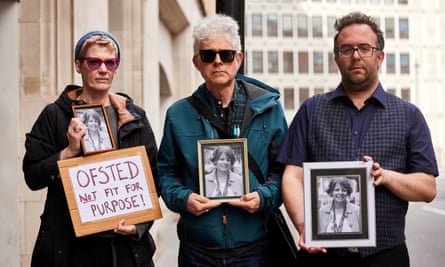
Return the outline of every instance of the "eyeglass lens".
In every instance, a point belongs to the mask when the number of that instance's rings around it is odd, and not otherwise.
[[[353,56],[354,52],[356,52],[356,50],[360,57],[371,57],[373,54],[374,49],[378,49],[375,47],[373,47],[369,45],[363,45],[361,46],[356,47],[348,46],[344,46],[341,48],[340,49],[340,55],[345,57],[349,57]]]
[[[87,64],[88,68],[92,71],[99,69],[102,64],[105,64],[106,68],[110,71],[115,71],[118,67],[120,62],[119,58],[111,58],[103,60],[99,58],[93,57],[85,57],[84,59]]]
[[[225,63],[228,63],[233,62],[236,52],[235,50],[222,50],[218,51],[210,50],[200,50],[199,54],[202,62],[209,63],[215,62],[214,61],[216,57],[216,54],[219,54],[220,59]]]

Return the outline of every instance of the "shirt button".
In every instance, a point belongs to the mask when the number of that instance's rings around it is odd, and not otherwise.
[[[355,135],[358,135],[358,133],[359,132],[355,131],[354,130],[353,135],[357,136]]]

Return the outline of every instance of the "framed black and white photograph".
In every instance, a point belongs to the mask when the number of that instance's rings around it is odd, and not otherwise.
[[[85,126],[86,133],[81,142],[82,144],[82,150],[85,155],[108,151],[115,150],[115,145],[112,132],[109,123],[108,118],[103,105],[97,104],[93,104],[89,105],[84,105],[72,106],[73,110],[74,116],[80,119]]]
[[[370,175],[372,162],[354,161],[348,161],[346,162],[307,162],[303,163],[304,174],[305,226],[305,240],[307,245],[311,247],[371,247],[376,245],[375,212],[374,178]]]
[[[200,187],[200,194],[210,199],[216,200],[224,202],[235,200],[239,200],[241,196],[249,192],[248,165],[247,139],[243,138],[236,139],[198,140],[199,183]]]

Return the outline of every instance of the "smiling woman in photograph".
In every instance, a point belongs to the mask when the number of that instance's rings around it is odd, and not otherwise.
[[[331,197],[331,201],[326,205],[322,206],[319,211],[319,233],[346,233],[359,232],[361,231],[360,214],[360,208],[351,202],[350,198],[353,191],[351,183],[347,177],[339,177],[337,178],[331,178],[326,193]]]
[[[112,145],[110,137],[108,134],[108,130],[106,126],[105,122],[97,111],[93,109],[88,109],[83,116],[83,124],[86,126],[85,129],[86,132],[83,138],[84,143],[86,152],[94,151],[111,149]]]
[[[211,162],[214,166],[213,171],[205,176],[205,187],[206,196],[210,198],[215,197],[233,197],[240,196],[244,194],[242,176],[234,171],[236,159],[234,150],[229,146],[218,146],[213,152],[213,154],[211,158]]]

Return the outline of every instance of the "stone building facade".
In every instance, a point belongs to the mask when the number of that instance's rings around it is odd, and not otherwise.
[[[0,87],[3,96],[0,101],[1,116],[4,127],[2,137],[0,141],[3,152],[0,157],[1,174],[0,184],[1,218],[4,222],[0,232],[2,247],[0,254],[0,266],[29,266],[32,251],[40,222],[39,217],[41,213],[46,194],[45,190],[33,192],[25,185],[21,168],[24,151],[25,133],[29,131],[33,123],[45,105],[55,100],[67,84],[80,83],[80,77],[75,71],[73,63],[73,51],[75,43],[85,32],[95,29],[102,29],[110,32],[118,38],[122,52],[122,60],[112,90],[127,93],[140,105],[145,108],[158,142],[160,142],[164,113],[167,107],[175,100],[191,93],[201,81],[201,77],[192,64],[192,47],[191,28],[202,16],[215,11],[215,0],[192,1],[186,0],[136,0],[132,1],[108,0],[0,0],[0,57],[3,62],[0,66]],[[166,212],[164,216],[167,220],[170,213]],[[152,229],[156,234],[157,228]]]

